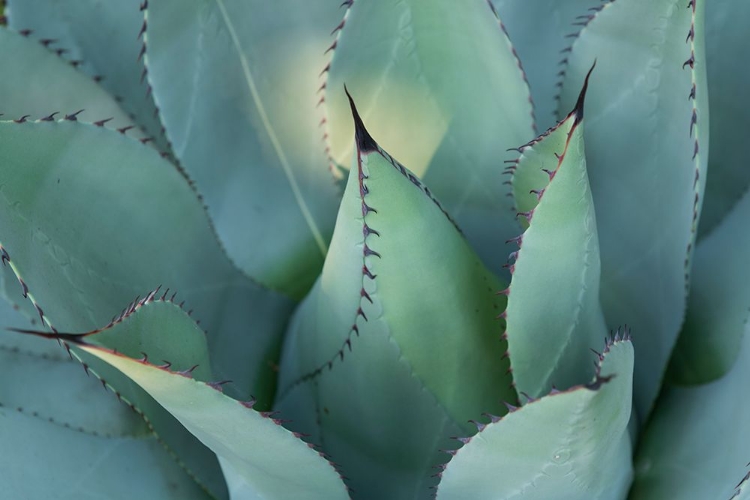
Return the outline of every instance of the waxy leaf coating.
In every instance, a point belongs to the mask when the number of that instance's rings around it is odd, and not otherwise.
[[[495,318],[504,308],[505,298],[496,292],[503,286],[483,265],[427,186],[376,144],[355,111],[358,157],[348,181],[331,246],[321,277],[291,322],[282,358],[277,408],[294,420],[293,428],[311,434],[342,468],[362,497],[429,497],[428,486],[436,484],[430,468],[441,461],[440,449],[450,444],[448,437],[474,429],[467,421],[480,418],[483,412],[502,412],[502,401],[516,401],[501,339],[502,323]]]

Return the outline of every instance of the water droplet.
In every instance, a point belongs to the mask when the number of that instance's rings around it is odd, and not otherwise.
[[[559,449],[553,456],[553,460],[556,464],[560,465],[566,463],[570,458],[571,452],[567,449]]]

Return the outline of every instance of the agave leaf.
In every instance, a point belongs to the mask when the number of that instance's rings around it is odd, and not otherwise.
[[[709,101],[712,118],[710,122],[711,152],[709,159],[710,174],[707,179],[704,206],[701,217],[699,237],[707,236],[728,213],[750,184],[750,171],[747,167],[747,160],[750,155],[750,143],[746,139],[745,131],[750,127],[750,97],[747,91],[750,86],[750,68],[744,64],[738,64],[745,56],[747,44],[747,19],[750,19],[750,3],[740,0],[714,0],[706,4],[706,50],[708,81],[710,90]]]
[[[408,494],[420,498],[429,495],[430,467],[440,461],[439,449],[448,445],[446,437],[475,429],[467,420],[480,417],[483,411],[502,411],[501,400],[516,401],[500,338],[502,325],[495,318],[506,300],[495,293],[502,285],[482,264],[427,187],[376,144],[354,110],[359,154],[356,169],[350,174],[323,274],[295,316],[288,332],[281,367],[279,410],[293,418],[296,428],[317,437],[334,460],[340,462],[354,489],[363,497],[398,498]]]
[[[717,379],[729,371],[736,361],[749,315],[750,291],[747,286],[750,275],[748,267],[748,257],[750,250],[750,235],[747,230],[747,221],[750,216],[750,195],[746,194],[715,230],[702,240],[696,250],[692,285],[689,298],[686,320],[670,361],[669,381],[678,384],[691,384],[704,383]]]
[[[104,89],[110,93],[144,130],[160,151],[170,151],[151,95],[143,78],[144,65],[140,53],[142,46],[139,34],[144,22],[144,16],[140,8],[141,0],[122,0],[112,1],[90,0],[66,0],[62,2],[51,0],[11,0],[7,9],[10,27],[17,31],[31,30],[31,37],[44,41],[52,51],[64,50],[63,56],[84,73],[97,80]],[[46,70],[42,73],[48,80],[52,77]],[[48,91],[52,87],[48,84],[44,89]],[[107,114],[96,119],[108,118]]]
[[[315,108],[320,69],[327,57],[324,53],[330,29],[341,17],[337,2],[242,0],[159,0],[150,3],[147,10],[146,55],[148,78],[177,158],[195,181],[230,257],[247,273],[262,283],[301,299],[319,273],[333,226],[337,196],[326,162],[319,124],[322,114]]]
[[[599,300],[600,260],[594,206],[587,175],[583,136],[584,112],[583,106],[588,80],[588,75],[576,107],[561,123],[521,149],[521,156],[514,167],[513,188],[519,212],[529,227],[517,240],[519,248],[510,267],[514,276],[508,289],[508,304],[505,314],[509,353],[516,389],[533,397],[545,394],[554,386],[566,388],[590,379],[594,372],[587,360],[591,349],[598,347],[603,332],[607,331]]]
[[[326,84],[327,135],[332,162],[347,166],[352,158],[352,128],[347,100],[341,91],[344,83],[356,92],[363,118],[384,147],[426,182],[456,220],[486,265],[496,272],[502,272],[496,251],[520,230],[510,210],[510,203],[503,195],[509,193],[498,173],[503,160],[511,158],[508,148],[524,143],[535,135],[528,87],[508,39],[488,1],[358,0],[351,5],[337,41]]]
[[[4,98],[0,106],[1,119],[6,120],[62,119],[67,116],[72,119],[91,122],[112,118],[105,126],[115,128],[131,127],[133,123],[126,113],[112,97],[91,79],[77,70],[36,41],[6,28],[0,26],[0,65],[4,69],[3,76],[0,80],[0,93]],[[136,130],[130,133],[137,137],[142,137]]]
[[[560,63],[560,49],[571,44],[571,34],[577,31],[591,13],[588,9],[601,5],[603,0],[492,0],[524,67],[534,101],[536,122],[538,127],[543,130],[554,125],[556,121],[557,104],[556,95],[559,89],[555,85],[559,79]]]
[[[89,344],[83,338],[79,348],[118,369],[141,387],[202,442],[217,454],[236,480],[238,474],[245,482],[245,487],[254,493],[250,498],[318,498],[325,499],[348,498],[346,487],[333,466],[311,447],[271,418],[251,409],[251,404],[237,401],[223,394],[221,388],[191,378],[189,374],[181,373],[130,358],[122,354]],[[144,318],[140,324],[133,320],[157,305],[149,302],[120,324],[125,330],[147,328],[152,334],[164,329],[165,323],[170,328],[181,329],[183,324],[192,321],[185,313],[176,308],[160,310],[165,314],[160,321]]]
[[[39,316],[61,331],[84,332],[107,324],[133,297],[160,284],[180,290],[180,296],[195,308],[195,315],[209,331],[208,346],[215,377],[236,382],[228,390],[244,398],[255,392],[267,406],[273,395],[276,376],[271,365],[277,359],[283,325],[292,306],[287,299],[267,291],[242,276],[225,257],[211,231],[206,215],[193,192],[171,165],[153,150],[115,132],[74,122],[4,123],[0,123],[0,167],[3,183],[0,193],[0,242],[16,275],[23,281],[13,298],[21,301],[23,292],[34,301]],[[201,476],[204,484],[215,480],[218,469],[215,457],[157,405],[116,373],[102,365],[92,368],[145,413],[158,433],[196,475]],[[174,344],[159,345],[168,355],[151,359],[172,361]]]
[[[45,307],[44,312],[61,331],[85,332],[104,325],[135,297],[160,285],[178,291],[207,331],[212,364],[216,377],[234,380],[238,396],[247,397],[251,392],[266,403],[271,397],[275,376],[268,362],[273,362],[291,303],[277,294],[269,292],[242,276],[222,253],[198,199],[170,163],[153,150],[115,132],[74,122],[0,123],[0,169],[3,181],[0,216],[0,241],[10,255],[13,268],[36,293],[36,300]],[[254,345],[254,350],[239,348]]]
[[[579,81],[598,56],[597,72],[587,96],[586,153],[598,224],[602,271],[601,294],[604,312],[608,325],[630,324],[638,356],[635,372],[635,400],[639,417],[645,417],[654,402],[684,315],[694,237],[701,204],[708,150],[708,121],[703,19],[703,3],[684,0],[657,0],[646,2],[623,0],[605,4],[581,32],[572,46],[561,96],[561,109],[570,109],[578,94]]]
[[[31,337],[3,335],[0,339],[0,394],[0,441],[5,449],[14,451],[0,456],[4,494],[14,498],[49,498],[72,499],[84,496],[113,499],[129,499],[135,495],[144,499],[161,499],[175,495],[187,499],[208,498],[207,494],[168,452],[139,415],[103,391],[98,380],[85,376],[84,371],[55,343]],[[4,298],[0,298],[0,325],[21,328],[29,326],[29,320],[12,308]]]
[[[631,496],[640,500],[675,498],[686,500],[713,498],[729,498],[734,494],[739,479],[747,473],[747,464],[750,459],[750,404],[743,394],[747,394],[747,382],[750,377],[750,327],[746,326],[738,359],[731,370],[722,378],[711,383],[693,387],[669,387],[663,391],[649,424],[642,435],[635,463],[636,477]],[[700,471],[693,475],[685,471]]]
[[[149,293],[143,301],[130,304],[122,314],[106,327],[82,334],[56,333],[50,335],[38,330],[16,330],[21,332],[64,341],[71,358],[81,362],[86,373],[98,379],[105,390],[111,390],[119,400],[124,402],[147,422],[149,430],[197,483],[207,490],[213,496],[226,497],[226,488],[216,457],[154,400],[115,368],[76,348],[71,349],[70,344],[92,343],[147,359],[170,360],[164,362],[175,370],[186,370],[206,379],[211,379],[204,334],[191,320],[180,322],[173,319],[174,310],[179,308],[171,302],[164,302]],[[156,336],[143,329],[144,320],[160,327]],[[145,313],[134,318],[124,326],[123,322],[131,318],[144,306],[157,302],[154,306]],[[37,311],[42,311],[30,290],[26,292]]]
[[[621,499],[626,497],[632,476],[631,447],[627,427],[631,411],[632,394],[633,350],[629,341],[617,339],[608,343],[599,362],[596,376],[590,384],[547,395],[511,412],[501,419],[493,418],[493,422],[480,428],[480,433],[470,439],[461,439],[465,443],[444,468],[437,494],[437,500],[470,498],[478,500],[522,497],[532,499]]]

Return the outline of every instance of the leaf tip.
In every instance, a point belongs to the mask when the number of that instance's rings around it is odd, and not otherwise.
[[[595,59],[585,78],[583,86],[577,101],[574,109],[572,113],[575,115],[575,123],[576,125],[582,122],[584,115],[584,108],[585,98],[587,93],[589,82],[590,77],[598,61]]]
[[[378,150],[377,144],[367,130],[359,114],[354,101],[345,84],[344,89],[350,104],[355,128],[355,139],[359,154]]]

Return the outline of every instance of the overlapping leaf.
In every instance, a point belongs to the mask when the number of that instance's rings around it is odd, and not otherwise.
[[[207,331],[213,366],[217,377],[233,379],[241,397],[253,391],[258,398],[268,400],[270,368],[291,303],[242,277],[223,254],[210,229],[209,223],[197,198],[173,167],[153,150],[110,130],[69,122],[6,124],[0,122],[0,165],[3,181],[0,198],[4,207],[0,216],[0,241],[10,255],[13,267],[26,281],[52,322],[62,330],[82,332],[103,326],[135,297],[155,288],[178,290]],[[238,349],[253,344],[255,351]]]
[[[747,167],[750,156],[750,142],[746,140],[745,132],[750,126],[750,97],[747,90],[750,86],[750,68],[744,64],[738,64],[745,56],[747,45],[747,21],[750,17],[750,3],[740,0],[715,0],[706,3],[706,59],[709,89],[709,101],[711,113],[710,130],[711,154],[709,158],[710,174],[706,182],[705,201],[701,217],[699,236],[703,237],[716,227],[750,185],[750,171]]]
[[[719,226],[700,242],[696,251],[693,279],[688,305],[688,310],[684,326],[674,350],[670,364],[670,382],[681,384],[703,383],[719,378],[731,369],[737,358],[750,311],[750,290],[748,286],[750,279],[750,234],[747,229],[747,222],[750,215],[750,195],[745,195]]]
[[[12,120],[61,119],[67,116],[83,121],[94,122],[111,118],[106,124],[107,127],[118,128],[131,127],[133,123],[126,113],[113,98],[94,81],[74,68],[35,40],[0,26],[0,64],[4,69],[3,76],[0,80],[0,93],[3,97],[0,110],[2,120]],[[129,133],[139,136],[137,130]]]
[[[511,168],[514,173],[513,189],[520,216],[529,228],[516,240],[520,249],[511,256],[512,282],[507,290],[508,304],[505,313],[509,353],[516,388],[534,398],[546,393],[554,386],[566,388],[590,379],[594,371],[587,358],[607,331],[599,302],[600,260],[594,207],[587,176],[583,137],[584,105],[588,76],[577,105],[564,121],[521,149],[521,157]]]
[[[647,2],[619,0],[604,5],[582,31],[572,46],[561,96],[561,110],[569,110],[577,96],[580,82],[594,60],[598,58],[596,74],[587,97],[586,153],[598,224],[602,267],[601,302],[609,327],[630,324],[638,356],[635,377],[637,410],[642,417],[648,413],[655,399],[684,315],[691,256],[706,174],[708,121],[703,19],[704,2],[685,0],[658,0]]]
[[[518,227],[504,194],[508,192],[498,171],[504,159],[510,159],[507,149],[529,141],[534,135],[529,91],[511,45],[488,1],[356,0],[350,7],[337,40],[326,85],[327,136],[333,163],[348,166],[353,152],[348,104],[342,90],[344,82],[356,93],[364,119],[383,146],[428,184],[455,218],[487,266],[499,273],[502,262],[497,259],[497,250],[504,247],[504,241],[518,234]]]
[[[448,436],[470,432],[474,427],[466,421],[487,411],[502,412],[501,401],[515,401],[501,339],[501,324],[494,319],[504,306],[504,297],[496,295],[501,283],[485,268],[437,202],[428,187],[376,145],[357,116],[358,165],[349,177],[331,246],[321,277],[295,316],[289,329],[281,364],[280,399],[276,407],[295,421],[294,428],[313,435],[342,467],[343,473],[352,479],[352,488],[363,498],[427,497],[434,482],[429,468],[440,461],[439,449],[449,445]]]
[[[589,9],[601,5],[603,0],[491,0],[521,60],[528,79],[535,106],[535,114],[538,127],[543,130],[554,125],[556,121],[557,103],[555,98],[559,90],[556,86],[559,78],[561,51],[572,42],[571,37],[586,20],[591,13]]]
[[[745,476],[750,458],[750,404],[747,397],[747,382],[750,377],[750,329],[746,326],[737,361],[729,373],[712,383],[699,386],[682,388],[670,387],[664,391],[652,418],[642,438],[636,459],[636,478],[631,497],[645,500],[671,498],[686,500],[713,498],[721,499],[733,497],[737,489],[739,480]]]
[[[97,0],[66,0],[62,2],[51,0],[11,0],[7,8],[10,27],[18,31],[31,31],[31,38],[44,41],[50,50],[59,51],[64,58],[74,63],[82,72],[96,79],[105,90],[109,92],[146,132],[161,151],[169,151],[152,97],[143,78],[144,67],[141,55],[142,43],[138,35],[143,25],[144,19],[140,0],[101,1]],[[103,119],[109,116],[101,116],[94,119]],[[44,70],[48,79],[52,77]]]
[[[179,465],[152,433],[143,419],[111,394],[106,394],[98,380],[86,376],[80,364],[69,358],[62,347],[53,342],[16,335],[2,334],[0,341],[0,376],[4,382],[0,387],[0,442],[5,450],[14,450],[1,456],[4,494],[16,498],[50,498],[71,499],[83,496],[118,499],[140,498],[156,500],[174,495],[187,499],[207,498],[208,494]],[[4,298],[0,298],[0,324],[4,327],[28,328],[30,322],[19,312],[13,310]]]
[[[479,434],[470,439],[462,439],[465,443],[444,468],[437,493],[438,500],[519,498],[538,499],[626,499],[632,475],[631,447],[627,429],[632,403],[633,350],[630,342],[617,339],[604,350],[594,379],[590,384],[551,394],[534,401],[485,426],[481,424]]]
[[[238,477],[243,482],[245,498],[333,499],[348,498],[346,487],[333,466],[311,447],[270,418],[251,409],[252,404],[239,402],[223,394],[219,385],[213,385],[191,378],[192,371],[181,371],[179,366],[160,367],[143,360],[136,360],[114,351],[92,345],[97,335],[75,339],[80,350],[103,361],[120,371],[141,387],[194,435],[221,458],[223,467],[227,467],[233,480],[232,488],[237,488]],[[146,302],[110,331],[112,335],[131,337],[142,334],[147,337],[179,336],[197,328],[188,315],[174,307],[160,307],[159,302]]]
[[[230,257],[248,274],[263,283],[301,299],[319,273],[333,226],[337,195],[327,167],[319,126],[321,114],[316,108],[319,74],[326,58],[324,54],[330,29],[341,19],[338,3],[301,0],[268,1],[264,0],[154,0],[147,6],[146,56],[148,77],[176,156],[195,181]]]
[[[10,260],[9,264],[24,283],[12,298],[22,302],[24,292],[34,299],[40,315],[61,331],[84,332],[103,326],[136,296],[162,285],[161,294],[168,288],[178,289],[207,330],[211,360],[216,378],[233,380],[232,393],[244,397],[254,392],[268,406],[276,383],[273,368],[280,346],[281,329],[291,308],[289,301],[263,289],[242,276],[226,259],[211,231],[203,208],[183,178],[154,150],[116,132],[74,122],[4,123],[0,123],[0,169],[3,181],[0,190],[0,241]],[[131,401],[138,400],[160,436],[171,446],[195,474],[213,474],[204,461],[216,460],[157,405],[102,365],[93,368]],[[173,345],[160,345],[163,353],[157,360],[174,357]]]

